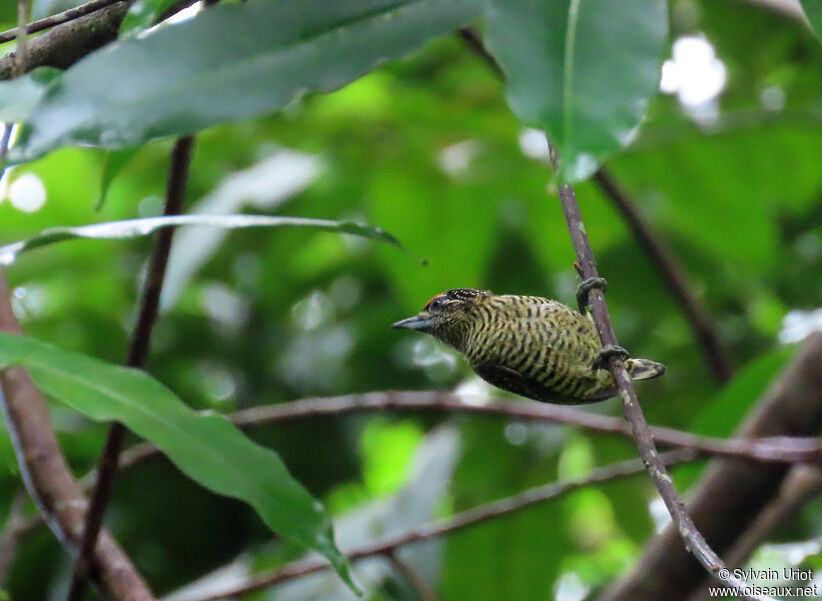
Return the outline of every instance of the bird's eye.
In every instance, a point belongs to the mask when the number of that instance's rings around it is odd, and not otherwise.
[[[444,299],[437,297],[432,300],[428,305],[428,309],[436,311],[442,309],[444,305]]]

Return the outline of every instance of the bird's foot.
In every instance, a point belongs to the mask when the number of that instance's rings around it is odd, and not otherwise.
[[[607,288],[607,281],[601,277],[583,279],[578,285],[576,291],[576,296],[580,313],[585,314],[588,303],[589,292],[596,287],[604,292]]]
[[[608,367],[608,362],[611,357],[619,357],[624,360],[630,358],[629,352],[623,347],[616,345],[608,345],[599,351],[599,352],[592,365],[593,370],[604,369]]]

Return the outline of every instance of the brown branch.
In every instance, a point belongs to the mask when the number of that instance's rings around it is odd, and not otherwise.
[[[301,419],[343,415],[361,412],[409,411],[470,413],[514,419],[558,423],[633,439],[631,428],[623,419],[588,412],[563,406],[523,400],[511,401],[489,401],[485,398],[467,399],[462,395],[436,391],[389,391],[330,397],[308,398],[280,404],[261,406],[239,411],[226,416],[236,424],[243,427]],[[822,443],[815,437],[771,437],[751,439],[724,439],[699,435],[671,428],[654,426],[651,431],[660,444],[692,450],[699,454],[738,459],[751,462],[822,465]],[[119,469],[124,470],[160,453],[156,446],[144,441],[127,449],[120,456]],[[20,537],[28,536],[42,524],[38,515],[20,523],[16,531]],[[79,480],[84,489],[90,489],[96,479],[96,471],[91,471]]]
[[[733,374],[729,359],[723,350],[717,335],[717,329],[710,314],[691,290],[671,251],[664,246],[644,221],[629,199],[612,178],[603,168],[594,175],[594,180],[607,197],[612,201],[633,233],[637,241],[660,274],[664,283],[681,305],[703,351],[708,365],[716,379],[721,383],[729,381]],[[505,74],[493,55],[488,51],[479,35],[470,26],[459,29],[459,34],[468,46],[494,73],[500,80],[505,81]]]
[[[26,488],[49,526],[63,545],[73,552],[79,550],[80,540],[87,503],[62,454],[51,426],[48,411],[41,393],[23,368],[14,367],[0,371],[1,399],[7,426],[13,442],[17,459]],[[110,535],[103,531],[100,536],[94,557],[92,575],[105,593],[119,601],[153,601],[154,597],[129,560]],[[0,273],[0,330],[20,334],[22,330],[13,313],[9,300],[8,289],[4,275]]]
[[[643,471],[643,464],[638,458],[597,468],[584,478],[554,482],[527,490],[512,496],[466,510],[449,517],[413,528],[401,534],[384,538],[346,551],[349,562],[369,557],[388,554],[400,547],[444,536],[487,521],[507,516],[524,509],[556,498],[580,488],[638,474]],[[228,597],[234,597],[321,571],[330,567],[325,559],[314,556],[251,576],[247,582],[230,590],[212,591],[200,597],[188,599],[190,601],[214,601]],[[678,450],[661,455],[658,459],[672,465],[693,460],[697,457],[692,451]]]
[[[758,519],[762,511],[777,497],[790,470],[789,466],[775,464],[755,466],[735,460],[721,460],[710,464],[705,476],[695,490],[688,508],[696,524],[717,551],[724,554],[731,550]],[[740,428],[735,436],[747,438],[778,436],[816,436],[822,428],[822,334],[813,334],[807,341],[802,350],[763,397],[754,413]],[[607,601],[685,601],[701,586],[705,578],[700,566],[683,550],[675,529],[668,527],[647,544],[643,554],[633,572],[604,596]]]
[[[725,555],[727,566],[731,569],[742,567],[747,560],[775,529],[795,518],[806,504],[822,494],[822,471],[818,467],[804,466],[795,466],[786,478],[777,497],[762,510],[750,526]],[[699,601],[710,596],[707,586],[703,586],[691,596],[690,601]]]
[[[110,425],[105,446],[100,458],[82,540],[81,551],[75,564],[67,601],[79,601],[84,594],[88,567],[102,522],[106,507],[110,500],[119,457],[126,429],[120,422]],[[159,231],[155,238],[143,290],[138,318],[129,348],[126,366],[144,369],[149,351],[152,331],[157,319],[162,288],[174,233],[174,228],[167,228]],[[178,139],[172,151],[163,216],[176,215],[183,212],[193,141],[192,135]]]
[[[90,14],[56,27],[49,32],[30,41],[28,46],[27,71],[42,66],[48,66],[65,69],[86,55],[116,38],[122,21],[128,8],[128,2],[121,1]],[[0,59],[0,80],[10,79],[16,54],[12,52]]]
[[[39,32],[76,19],[104,8],[121,0],[91,0],[91,1],[76,7],[57,14],[46,17],[30,23],[27,26],[27,32],[30,34]],[[0,33],[0,44],[8,42],[14,39],[17,30],[16,28]]]
[[[82,16],[56,26],[50,31],[29,41],[29,54],[27,62],[27,71],[42,66],[49,66],[61,69],[66,69],[85,56],[117,38],[121,24],[126,14],[131,0],[121,0]],[[0,58],[0,81],[10,78],[15,52]],[[195,3],[198,0],[179,0],[162,15],[159,21]]]
[[[625,418],[631,425],[639,453],[666,506],[687,550],[693,554],[708,572],[724,585],[733,587],[741,599],[767,599],[768,597],[746,595],[744,583],[732,574],[723,580],[719,578],[720,570],[724,570],[724,564],[696,528],[660,458],[654,442],[653,435],[639,404],[632,381],[621,358],[612,355],[608,360],[608,366],[613,376],[623,407]],[[596,262],[590,245],[573,188],[567,184],[559,185],[559,197],[582,276],[586,279],[599,278]],[[617,347],[618,343],[602,290],[595,287],[590,293],[589,298],[594,321],[603,347]],[[552,151],[555,169],[557,164],[556,154]]]
[[[681,306],[704,354],[707,363],[715,379],[721,383],[725,383],[731,379],[733,372],[730,362],[720,343],[716,326],[710,314],[691,289],[671,252],[646,224],[633,204],[608,172],[601,168],[595,174],[593,179],[602,191],[613,203],[631,230],[637,242],[651,262],[656,268],[663,281]]]

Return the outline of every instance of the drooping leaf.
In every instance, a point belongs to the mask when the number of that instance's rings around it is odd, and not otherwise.
[[[668,23],[665,0],[489,0],[486,13],[488,46],[506,73],[508,103],[521,121],[545,131],[559,152],[562,177],[569,181],[581,180],[593,173],[602,159],[630,143],[645,112],[648,100],[657,88]]]
[[[478,14],[481,0],[347,0],[330,3],[322,0],[280,0],[216,6],[190,19],[160,27],[144,36],[125,40],[78,63],[53,83],[30,115],[18,143],[10,150],[9,162],[29,161],[63,145],[92,144],[112,149],[139,145],[157,137],[189,133],[226,121],[236,120],[280,108],[305,92],[335,90],[390,59],[401,57],[418,48],[430,37],[449,32]]]
[[[101,210],[105,202],[111,185],[118,174],[131,160],[138,152],[140,148],[126,148],[121,150],[116,150],[108,152],[104,163],[102,177],[101,175],[100,194],[98,200],[95,206],[95,211]]]
[[[0,122],[15,122],[25,120],[33,108],[41,98],[48,84],[60,74],[61,70],[48,67],[41,67],[23,76],[4,82],[0,82]]]
[[[822,0],[802,0],[802,5],[810,23],[819,38],[822,40]]]
[[[178,215],[109,222],[73,227],[61,227],[49,228],[30,238],[0,247],[0,265],[8,265],[14,262],[21,253],[36,248],[62,241],[79,238],[102,239],[125,239],[148,235],[158,229],[166,227],[190,225],[208,226],[232,229],[255,227],[279,227],[283,226],[306,227],[318,230],[355,235],[382,241],[400,247],[401,245],[395,237],[380,228],[358,224],[353,222],[303,218],[259,215]]]
[[[254,443],[224,417],[213,413],[193,411],[167,388],[144,372],[111,364],[80,354],[67,351],[28,337],[0,333],[0,367],[24,366],[43,392],[96,421],[119,421],[136,433],[154,443],[185,474],[214,492],[239,499],[252,505],[271,529],[323,554],[330,561],[342,578],[352,586],[346,559],[335,547],[331,522],[322,505],[307,492],[299,482],[292,478],[283,462],[275,452]]]

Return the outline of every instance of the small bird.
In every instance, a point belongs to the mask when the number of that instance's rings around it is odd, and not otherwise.
[[[489,291],[458,287],[433,297],[418,315],[391,324],[395,328],[411,329],[427,333],[464,354],[474,371],[484,380],[495,386],[538,401],[565,404],[591,403],[609,398],[618,393],[605,359],[610,354],[628,354],[621,348],[602,349],[597,331],[590,314],[585,315],[557,301],[541,297],[514,295],[496,295]],[[664,374],[667,369],[663,364],[645,359],[626,358],[625,367],[634,380],[648,379]]]

